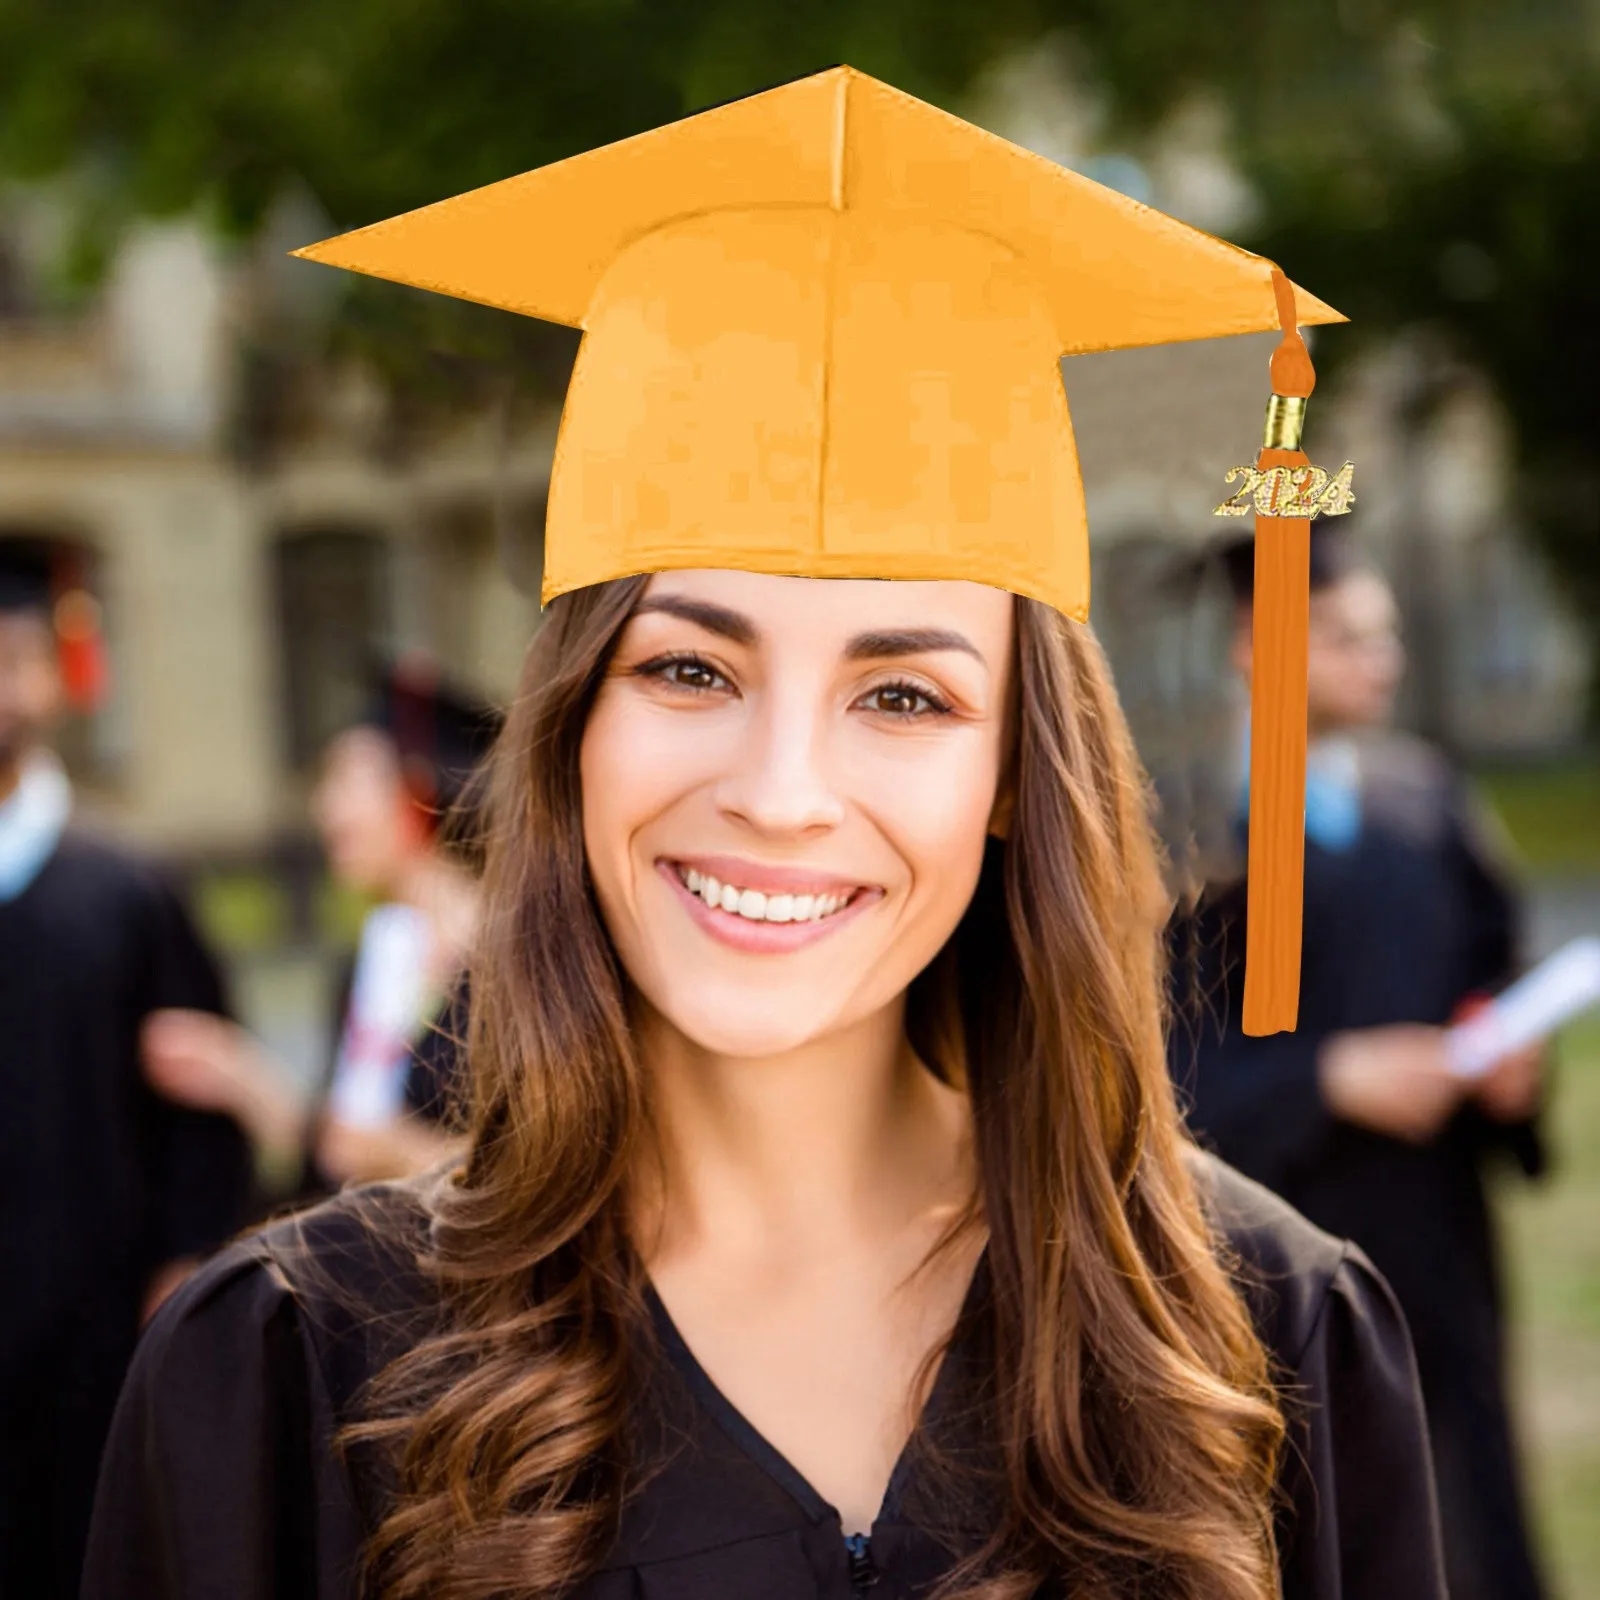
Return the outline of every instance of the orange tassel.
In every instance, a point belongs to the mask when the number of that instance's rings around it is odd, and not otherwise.
[[[1302,940],[1307,713],[1310,519],[1256,516],[1247,926],[1243,1032],[1255,1036],[1294,1030],[1297,1024]],[[1292,285],[1275,267],[1273,282],[1283,336],[1270,362],[1274,396],[1305,401],[1315,385],[1314,367],[1297,327]],[[1259,454],[1257,469],[1310,466],[1303,450],[1266,445]]]
[[[100,609],[97,601],[82,588],[72,588],[61,594],[54,607],[58,660],[68,702],[77,711],[88,712],[96,708],[104,695],[108,674],[100,622]]]

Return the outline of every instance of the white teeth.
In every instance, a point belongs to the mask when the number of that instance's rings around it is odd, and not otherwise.
[[[851,895],[795,895],[784,893],[769,895],[754,889],[740,889],[694,869],[680,869],[681,881],[710,907],[753,921],[775,923],[818,921],[832,915],[849,903]]]

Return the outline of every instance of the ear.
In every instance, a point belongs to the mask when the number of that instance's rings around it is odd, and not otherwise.
[[[1237,610],[1229,648],[1230,663],[1246,684],[1250,683],[1253,666],[1253,609],[1247,605],[1240,605]]]

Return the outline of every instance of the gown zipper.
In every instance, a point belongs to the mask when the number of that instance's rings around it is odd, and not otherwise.
[[[846,1537],[845,1542],[849,1568],[849,1576],[854,1595],[862,1596],[879,1581],[879,1574],[873,1560],[870,1537],[862,1532]]]

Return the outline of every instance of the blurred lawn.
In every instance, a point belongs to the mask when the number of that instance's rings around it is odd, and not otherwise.
[[[1561,1039],[1548,1134],[1552,1147],[1552,1172],[1539,1186],[1508,1180],[1502,1189],[1505,1254],[1513,1306],[1513,1366],[1530,1487],[1557,1600],[1600,1600],[1600,1018],[1593,1013]],[[1553,767],[1480,772],[1476,778],[1532,874],[1550,881],[1600,875],[1600,759],[1592,756]]]
[[[1504,1244],[1515,1311],[1514,1371],[1537,1516],[1558,1600],[1600,1600],[1600,1021],[1592,1017],[1571,1029],[1562,1040],[1549,1130],[1554,1150],[1554,1171],[1542,1185],[1507,1182],[1503,1192]]]
[[[1476,776],[1481,789],[1513,838],[1528,869],[1536,874],[1579,869],[1600,872],[1600,757],[1592,755],[1555,766],[1481,771]]]
[[[213,945],[234,958],[280,951],[291,939],[291,908],[287,887],[265,870],[230,870],[204,872],[193,885],[194,910],[201,928]],[[359,892],[343,887],[324,874],[316,883],[313,896],[312,933],[317,942],[336,949],[353,948],[372,900]]]

